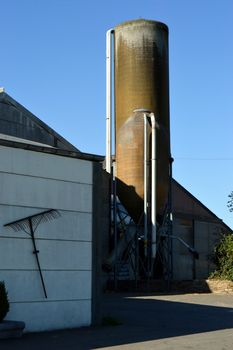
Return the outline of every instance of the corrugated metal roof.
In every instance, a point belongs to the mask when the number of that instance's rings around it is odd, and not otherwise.
[[[25,140],[29,142],[35,142],[47,145],[61,149],[64,149],[77,152],[81,152],[79,150],[60,135],[54,130],[33,114],[23,106],[6,93],[4,89],[0,89],[0,133],[3,134]]]

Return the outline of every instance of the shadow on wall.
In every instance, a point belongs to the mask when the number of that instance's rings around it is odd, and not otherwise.
[[[124,183],[124,182],[117,178],[117,194],[121,202],[130,215],[133,219],[136,224],[144,223],[143,222],[143,201],[142,199],[137,193],[134,186],[130,186]]]

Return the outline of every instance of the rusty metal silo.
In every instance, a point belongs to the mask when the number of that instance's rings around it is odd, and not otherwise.
[[[139,222],[143,209],[143,199],[144,195],[143,186],[144,181],[143,168],[143,119],[139,113],[133,113],[134,109],[144,108],[153,112],[159,125],[156,142],[157,156],[157,213],[162,215],[167,201],[169,181],[170,140],[169,117],[169,86],[168,53],[168,27],[164,24],[159,22],[140,19],[123,23],[114,28],[114,36],[115,48],[114,52],[115,68],[115,118],[116,162],[116,173],[118,181],[117,189],[119,198],[133,218],[135,222]]]

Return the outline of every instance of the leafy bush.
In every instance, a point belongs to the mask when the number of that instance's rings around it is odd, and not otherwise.
[[[225,234],[215,249],[215,255],[214,260],[217,268],[215,272],[211,274],[210,278],[218,278],[233,281],[233,235],[231,234]]]
[[[0,322],[2,322],[9,310],[9,303],[7,293],[5,286],[5,283],[0,281]]]
[[[228,196],[229,199],[227,203],[227,207],[228,207],[230,212],[233,212],[233,190]]]

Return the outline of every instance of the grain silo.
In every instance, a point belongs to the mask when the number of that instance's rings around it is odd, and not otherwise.
[[[144,150],[143,113],[137,110],[142,108],[153,112],[159,127],[156,133],[156,196],[157,218],[163,215],[167,202],[169,186],[170,135],[169,124],[169,85],[168,62],[168,28],[165,24],[155,21],[141,19],[129,21],[119,25],[109,32],[114,34],[114,89],[115,111],[115,140],[116,162],[117,192],[118,196],[136,223],[140,222],[143,212],[144,188]],[[151,144],[151,136],[149,130],[149,144]],[[148,154],[148,162],[151,157],[151,153]]]

